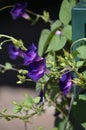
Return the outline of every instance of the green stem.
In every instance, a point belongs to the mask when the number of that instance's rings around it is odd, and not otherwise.
[[[6,69],[4,68],[6,68],[5,65],[0,64],[0,68]],[[18,72],[18,69],[12,67],[10,70],[12,70]]]
[[[12,41],[10,40],[6,40],[2,42],[1,41],[0,46],[1,46],[6,42]]]
[[[27,122],[24,122],[24,126],[25,130],[27,130]],[[28,115],[28,111],[26,109],[26,117]]]
[[[4,118],[8,120],[17,119],[19,119],[25,121],[29,119],[35,115],[36,114],[38,113],[36,112],[35,112],[31,113],[32,114],[25,116],[27,115],[24,116],[12,115],[1,113],[0,114],[0,118]]]
[[[69,130],[69,125],[70,127],[69,120],[70,114],[72,106],[74,101],[74,96],[75,98],[74,93],[71,98],[70,104],[68,112],[68,115],[66,123],[66,130]]]
[[[62,111],[64,110],[60,110],[62,109],[58,107],[60,106],[56,106],[58,105],[51,100],[51,99],[47,97],[47,99],[50,103],[51,101],[51,103],[56,109],[57,110],[61,113],[62,113],[62,114],[66,119],[67,115]]]
[[[77,43],[81,41],[86,41],[86,38],[82,38],[80,39],[79,39],[73,42],[71,46],[70,51],[72,53],[73,46]]]
[[[10,39],[18,41],[16,39],[11,36],[6,35],[4,34],[0,34],[0,38],[4,37]]]
[[[32,14],[32,15],[38,17],[36,18],[40,18],[43,19],[43,15],[38,14],[30,10],[26,10],[26,12]],[[2,7],[0,10],[0,11],[5,10],[5,9],[14,7],[14,5],[7,5],[9,6]],[[52,24],[52,22],[49,18],[48,22],[51,24]]]
[[[41,15],[33,12],[31,10],[27,10],[26,9],[27,13],[33,14],[31,15],[41,17]]]
[[[15,39],[14,37],[3,34],[0,34],[0,38],[2,38],[2,37],[10,39],[15,46],[17,45],[18,48],[19,46],[22,50],[26,51],[27,50],[25,46],[24,46],[22,41],[20,40]],[[5,39],[4,42],[6,41]]]
[[[1,8],[0,7],[0,11],[5,10],[5,9],[14,7],[14,5],[7,5],[9,6],[5,6]]]
[[[43,19],[43,15],[38,14],[33,12],[30,10],[26,10],[26,11],[34,16],[37,16],[35,17]],[[52,24],[52,22],[49,18],[48,22],[51,24]]]

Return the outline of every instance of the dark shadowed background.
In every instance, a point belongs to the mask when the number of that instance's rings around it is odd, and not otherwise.
[[[26,47],[27,47],[33,42],[37,46],[41,31],[44,28],[49,28],[49,24],[45,23],[44,21],[40,19],[35,25],[31,25],[31,23],[26,20],[22,18],[20,18],[14,21],[13,20],[9,12],[10,12],[10,9],[7,9],[0,12],[0,34],[6,34],[15,37],[17,39],[22,39]],[[28,3],[28,9],[33,11],[34,12],[41,14],[43,13],[43,10],[49,11],[50,13],[50,17],[52,20],[56,20],[58,18],[59,8],[60,10],[60,5],[62,1],[62,0],[30,0],[22,0],[24,1],[18,0],[0,0],[0,8],[7,5],[25,2],[27,1]],[[16,72],[10,71],[6,71],[8,72],[4,73],[5,74],[0,73],[0,85],[9,85],[16,86],[16,82],[17,80],[16,76]],[[17,65],[21,65],[22,62],[19,59],[15,61],[13,61],[9,58],[8,53],[8,44],[3,46],[3,50],[0,50],[0,63],[4,64],[6,61]],[[26,83],[23,85],[26,86],[30,85],[34,86],[34,84]]]

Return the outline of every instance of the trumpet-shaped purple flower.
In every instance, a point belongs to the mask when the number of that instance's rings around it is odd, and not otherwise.
[[[22,57],[23,55],[23,53],[21,49],[20,48],[16,48],[12,45],[9,45],[9,49],[8,47],[9,50],[8,51],[10,58],[15,60],[18,56]]]
[[[10,13],[12,16],[13,20],[15,20],[20,17],[23,17],[23,19],[25,15],[25,19],[27,15],[28,16],[28,15],[25,11],[27,7],[27,2],[26,2],[22,4],[17,3],[12,9],[10,12]],[[28,18],[29,17],[27,17],[27,18]]]
[[[46,63],[45,59],[42,58],[38,56],[35,60],[34,62],[33,60],[33,62],[29,64],[29,68],[28,71],[29,69],[28,75],[33,81],[37,82],[40,78],[44,76],[45,73],[47,73]]]
[[[24,54],[24,65],[28,65],[33,62],[38,55],[36,46],[33,44],[29,47],[29,48]]]
[[[70,72],[65,72],[65,75],[64,73],[60,79],[59,84],[60,89],[64,94],[65,95],[69,92],[72,86],[72,76]]]

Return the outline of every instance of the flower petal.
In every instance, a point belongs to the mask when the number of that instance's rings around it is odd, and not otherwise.
[[[17,3],[12,9],[10,12],[10,13],[12,16],[13,20],[15,20],[20,17],[22,17],[23,13],[24,14],[27,7],[27,2],[26,2],[22,4]]]

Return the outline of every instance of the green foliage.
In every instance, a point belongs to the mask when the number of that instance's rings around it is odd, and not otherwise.
[[[84,129],[86,129],[86,117],[85,113],[86,109],[86,94],[80,94],[78,100],[77,99],[73,106],[73,109],[74,115],[77,119],[79,123],[83,126]]]
[[[86,80],[86,70],[82,72],[83,75]]]
[[[60,20],[56,20],[55,22],[51,24],[51,31],[55,30],[55,29],[60,27],[62,24]]]
[[[45,86],[49,79],[50,78],[46,75],[43,75],[45,76],[41,78],[36,84],[36,91],[41,89],[42,87],[44,89]]]
[[[5,65],[5,70],[9,70],[12,69],[12,65],[8,62],[6,62]]]
[[[73,7],[76,3],[76,0],[63,0],[62,4],[60,9],[59,18],[64,25],[70,24],[69,23],[71,20],[71,11]]]
[[[15,105],[13,109],[13,112],[16,113],[17,113],[21,112],[22,108],[20,105]]]
[[[17,84],[21,84],[25,82],[26,78],[26,76],[22,75],[17,75],[18,80],[17,83]]]
[[[59,123],[58,128],[60,130],[65,130],[66,128],[67,122],[68,124],[67,119],[64,119]],[[70,130],[70,129],[69,128],[69,130]]]
[[[40,17],[46,22],[47,22],[51,19],[50,18],[49,12],[48,12],[44,10],[43,12],[43,16]]]
[[[69,120],[68,121],[71,108],[69,107],[71,103],[70,101],[72,92],[69,93],[69,95],[63,95],[59,88],[59,80],[62,76],[62,74],[66,73],[67,69],[70,73],[72,73],[78,76],[73,76],[72,83],[76,86],[78,86],[86,89],[86,72],[84,67],[86,67],[86,45],[83,45],[82,41],[86,41],[86,37],[78,40],[73,43],[72,42],[72,36],[71,15],[71,11],[74,6],[75,6],[76,2],[76,0],[63,0],[61,6],[59,15],[59,19],[55,20],[54,22],[50,20],[50,16],[48,12],[44,10],[42,15],[37,14],[32,12],[33,11],[28,10],[27,13],[31,13],[31,15],[33,15],[37,18],[33,21],[32,19],[32,24],[37,22],[40,18],[44,20],[45,22],[50,24],[50,28],[48,29],[43,29],[40,36],[38,44],[38,54],[46,59],[46,65],[49,70],[42,78],[40,78],[36,84],[36,91],[43,90],[44,90],[44,94],[43,97],[45,98],[44,102],[40,103],[40,97],[36,97],[34,98],[30,96],[26,95],[24,100],[22,102],[18,103],[14,101],[13,102],[13,115],[6,114],[7,110],[8,109],[4,109],[0,114],[0,117],[8,120],[17,119],[23,120],[25,122],[29,120],[32,117],[37,114],[39,114],[43,111],[44,111],[45,106],[45,102],[48,102],[48,105],[53,105],[56,110],[58,110],[58,112],[61,115],[60,122],[58,125],[58,128],[53,129],[56,130],[65,130],[68,125],[68,130],[74,130],[74,129]],[[73,112],[75,117],[82,126],[82,127],[86,129],[86,118],[85,114],[86,108],[86,95],[82,94],[79,94],[79,98],[74,102],[73,107]],[[33,81],[27,76],[28,72],[28,69],[29,65],[24,68],[23,64],[22,63],[22,67],[18,69],[12,67],[14,66],[9,63],[10,62],[6,62],[4,66],[0,64],[0,70],[1,72],[5,72],[7,70],[15,70],[18,74],[17,76],[18,80],[17,84],[21,84],[27,81]],[[1,39],[0,45],[0,49],[2,49],[3,44],[6,43],[11,42],[16,48],[20,48],[24,52],[27,50],[22,40],[21,39],[17,40],[17,39],[7,35],[0,35],[0,41]],[[80,43],[78,47],[77,47],[75,51],[73,51],[74,46],[77,46],[78,43]],[[55,33],[58,31],[62,32],[59,34]],[[43,130],[42,126],[41,128],[40,126],[39,130]],[[79,60],[75,61],[78,56]],[[60,103],[57,101],[60,100]],[[34,71],[33,69],[33,73],[35,73]]]
[[[62,31],[62,33],[68,40],[72,40],[72,26],[71,25],[68,25],[64,26],[64,27]]]
[[[86,45],[83,45],[79,47],[75,50],[78,52],[77,57],[81,58],[82,59],[86,59]]]
[[[28,72],[29,71],[22,69],[17,70],[19,71],[19,74],[26,75]]]
[[[84,63],[84,61],[77,61],[76,64],[77,67],[81,67]]]
[[[46,52],[53,51],[59,51],[60,50],[65,46],[66,42],[66,37],[62,36],[61,37],[55,34],[51,40],[47,49]]]
[[[21,39],[19,40],[11,39],[16,48],[20,48],[25,51],[26,49],[24,46],[24,44],[22,40]]]
[[[46,41],[50,33],[50,31],[46,29],[45,29],[43,30],[42,30],[39,41],[38,46],[38,52],[40,56],[42,56],[44,52],[44,49]]]

